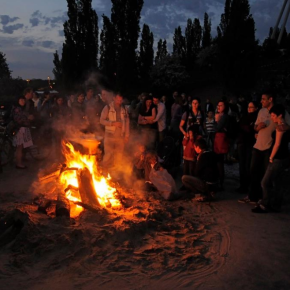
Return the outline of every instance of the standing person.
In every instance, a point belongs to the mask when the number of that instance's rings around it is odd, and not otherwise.
[[[169,101],[168,102],[167,97],[168,96],[164,95],[162,96],[160,101],[165,105],[166,113],[166,127],[169,127],[170,126],[171,116],[171,105]]]
[[[258,104],[255,102],[249,102],[248,107],[248,113],[242,116],[239,122],[239,128],[238,135],[236,143],[237,143],[237,147],[239,163],[239,172],[240,186],[235,191],[239,193],[244,193],[248,191],[249,184],[250,178],[250,168],[252,152],[252,149],[256,141],[255,136],[255,132],[254,128],[258,113]]]
[[[205,110],[205,114],[206,114],[210,111],[214,112],[214,107],[209,98],[207,98],[206,101]]]
[[[270,91],[266,91],[262,96],[261,101],[262,107],[259,112],[254,128],[257,133],[256,141],[252,150],[252,156],[250,168],[250,172],[251,180],[249,194],[248,196],[244,198],[244,202],[256,202],[262,198],[262,193],[261,182],[267,168],[271,151],[271,147],[273,142],[272,133],[275,131],[276,127],[275,123],[272,120],[270,115],[269,110],[273,107],[275,99],[275,94]],[[287,128],[289,131],[290,118],[289,114],[285,111],[285,123],[287,123]],[[283,124],[276,129],[280,130],[284,130],[285,125]]]
[[[225,173],[224,172],[224,162],[225,154],[228,153],[229,147],[229,141],[226,134],[228,126],[229,121],[228,112],[228,104],[223,100],[222,100],[218,102],[217,108],[217,112],[215,116],[216,126],[216,132],[214,142],[214,151],[216,154],[217,165],[219,173],[220,187],[222,189],[223,189]]]
[[[25,169],[28,167],[24,165],[23,160],[23,148],[27,148],[33,145],[31,134],[29,129],[30,123],[30,122],[33,118],[31,114],[30,116],[25,110],[26,97],[22,96],[18,98],[18,102],[17,105],[12,108],[12,113],[11,111],[13,121],[17,124],[17,126],[19,129],[15,136],[14,137],[13,141],[13,145],[16,146],[15,158],[16,160],[16,168],[19,169]]]
[[[203,128],[204,116],[203,112],[200,108],[200,100],[197,96],[192,99],[192,106],[191,110],[188,111],[183,113],[179,126],[179,128],[183,135],[185,136],[187,135],[187,131],[190,126],[194,126],[194,130],[198,135],[202,135],[203,133]]]
[[[71,116],[71,110],[67,105],[64,98],[62,96],[58,95],[57,97],[56,95],[56,103],[52,106],[51,110],[52,126],[53,134],[52,136],[54,141],[55,149],[55,154],[57,159],[60,160],[62,156],[62,141],[64,137],[66,128],[68,123]]]
[[[34,108],[34,104],[32,100],[33,96],[33,89],[30,87],[28,87],[24,90],[23,94],[26,101],[25,100],[25,104],[24,111],[30,115],[30,120],[31,119],[33,118],[31,116],[34,116],[35,111]]]
[[[34,104],[34,111],[36,111],[38,106],[39,101],[40,101],[38,93],[34,92],[33,91],[33,95],[32,100]]]
[[[53,104],[52,100],[50,96],[50,92],[48,91],[44,91],[43,96],[40,100],[38,104],[38,108],[37,109],[39,113],[40,118],[43,124],[44,123],[50,118],[50,112]]]
[[[252,209],[252,212],[257,213],[265,213],[269,210],[280,211],[282,203],[283,195],[281,190],[281,186],[280,182],[276,182],[280,174],[286,169],[289,164],[289,155],[288,144],[290,140],[290,131],[279,131],[277,126],[272,134],[273,142],[270,151],[269,163],[264,176],[261,183],[262,188],[263,192],[263,198],[256,207]],[[282,125],[286,122],[284,121],[285,115],[285,110],[284,106],[279,104],[280,105],[274,105],[269,111],[272,122],[278,125]]]
[[[157,122],[158,128],[158,141],[159,143],[162,142],[165,136],[166,132],[166,110],[165,105],[161,102],[159,97],[154,96],[153,98],[153,102],[157,109],[157,113],[156,117],[152,120],[152,124],[153,123]]]
[[[157,128],[157,124],[152,122],[156,117],[156,107],[154,106],[152,97],[147,95],[144,100],[139,112],[138,121],[139,126],[140,126],[143,137],[145,137],[145,144],[148,149],[154,149],[156,140]]]
[[[207,137],[207,146],[212,152],[213,150],[214,141],[215,135],[215,130],[216,124],[214,116],[214,111],[208,111],[207,114],[207,116],[205,120],[204,127]]]
[[[95,132],[97,123],[96,121],[97,117],[97,104],[96,100],[94,96],[94,92],[92,88],[90,87],[88,87],[86,91],[85,104],[85,115],[87,118],[89,124],[87,129],[88,129],[89,132]]]
[[[183,175],[188,175],[193,176],[195,172],[195,167],[197,154],[194,147],[194,141],[195,143],[194,134],[194,128],[192,127],[191,126],[188,130],[188,137],[184,136],[184,138],[182,144],[184,146],[183,155]]]
[[[76,101],[76,95],[73,93],[71,93],[68,98],[67,102],[67,106],[70,108],[72,108],[72,104]]]
[[[181,94],[182,104],[182,111],[183,113],[188,111],[189,110],[189,106],[187,97],[185,93],[183,93]]]
[[[76,101],[72,103],[72,115],[74,123],[75,126],[81,128],[79,129],[84,129],[87,125],[86,118],[85,105],[85,101],[84,103],[85,98],[84,93],[80,91],[80,92],[77,93],[77,99]]]
[[[123,94],[117,93],[110,104],[105,106],[102,111],[100,119],[100,123],[105,126],[105,133],[104,148],[105,154],[103,160],[103,164],[104,168],[109,168],[118,165],[122,166],[121,159],[124,149],[125,143],[128,142],[129,134],[129,128],[130,124],[129,117],[128,113],[123,105]]]

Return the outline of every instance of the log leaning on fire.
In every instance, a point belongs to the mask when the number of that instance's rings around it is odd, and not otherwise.
[[[61,216],[70,217],[70,203],[68,199],[66,198],[64,194],[59,194],[57,199],[55,212],[57,217]]]
[[[77,173],[79,187],[79,191],[81,198],[82,202],[85,204],[97,207],[101,206],[100,205],[97,198],[97,194],[94,188],[92,175],[86,167],[83,169],[79,169]]]

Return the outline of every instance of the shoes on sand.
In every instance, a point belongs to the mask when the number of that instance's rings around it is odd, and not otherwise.
[[[266,207],[261,204],[258,205],[254,208],[252,210],[253,213],[268,213],[268,211]]]

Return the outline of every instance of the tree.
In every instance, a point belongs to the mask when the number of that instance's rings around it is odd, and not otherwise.
[[[166,40],[164,40],[160,39],[158,42],[157,46],[157,50],[155,59],[155,63],[161,60],[167,56],[168,54],[167,48],[167,44]]]
[[[68,19],[64,24],[64,29],[65,41],[63,45],[62,57],[61,64],[62,64],[63,80],[66,86],[70,86],[77,83],[81,82],[90,71],[97,69],[98,43],[98,17],[96,13],[92,8],[92,0],[67,0],[68,10]]]
[[[53,59],[54,66],[53,71],[52,71],[54,75],[55,79],[58,83],[62,83],[62,64],[59,58],[59,56],[57,50],[54,54],[54,61]]]
[[[116,70],[117,84],[120,89],[127,89],[137,78],[137,58],[136,51],[138,44],[139,33],[140,31],[139,23],[141,15],[141,10],[143,6],[144,0],[126,0],[122,1],[116,0],[112,0],[111,19],[112,24],[114,28],[115,37],[114,40],[114,46],[116,50]]]
[[[168,55],[157,62],[154,66],[151,73],[152,84],[154,90],[164,93],[164,90],[171,93],[173,89],[179,89],[183,88],[187,84],[189,80],[189,76],[186,70],[186,67],[181,63],[180,58],[174,55]]]
[[[205,13],[204,16],[204,21],[202,37],[202,48],[205,48],[211,45],[212,38],[211,35],[211,22],[209,18],[207,13]]]
[[[153,46],[154,40],[153,34],[150,30],[149,26],[145,24],[144,23],[141,36],[140,45],[140,55],[139,59],[140,69],[140,74],[141,78],[145,81],[149,79],[150,72],[153,66],[154,54]]]
[[[0,79],[10,79],[11,77],[11,71],[10,71],[6,60],[5,53],[4,55],[1,51],[0,53]]]
[[[100,39],[101,43],[100,48],[100,69],[103,74],[110,80],[114,79],[115,78],[116,66],[116,54],[115,41],[114,34],[115,36],[113,24],[107,16],[103,15],[103,28],[100,35]]]
[[[184,61],[185,55],[185,39],[183,35],[182,36],[182,31],[180,26],[178,26],[175,30],[173,38],[173,54],[175,57],[179,57],[182,61]]]
[[[224,13],[221,17],[221,22],[219,28],[219,36],[218,41],[220,52],[220,67],[222,72],[225,85],[232,90],[239,91],[254,85],[255,79],[257,42],[255,39],[255,23],[250,12],[250,6],[247,0],[226,0]]]

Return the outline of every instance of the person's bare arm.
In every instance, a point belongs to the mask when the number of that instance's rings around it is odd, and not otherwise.
[[[272,163],[275,156],[280,146],[283,134],[285,133],[283,132],[279,132],[281,131],[276,130],[276,137],[274,146],[270,155],[269,162]]]

